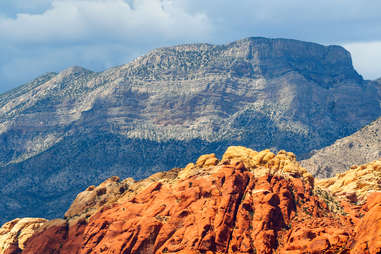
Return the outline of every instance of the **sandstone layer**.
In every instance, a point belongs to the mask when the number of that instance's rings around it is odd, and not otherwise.
[[[381,231],[381,192],[377,192],[374,185],[357,187],[366,189],[370,193],[367,199],[362,191],[362,203],[355,203],[338,192],[332,191],[320,181],[316,187],[314,177],[296,162],[295,154],[283,151],[275,154],[268,150],[258,152],[244,147],[230,147],[219,161],[214,154],[207,154],[182,169],[176,168],[169,171],[155,174],[148,178],[138,181],[128,179],[121,181],[115,177],[107,180],[98,187],[90,187],[78,195],[63,219],[53,220],[43,224],[26,243],[22,253],[151,253],[288,253],[364,253],[375,254],[381,251],[380,235]],[[373,162],[368,165],[354,169],[361,175],[371,175],[373,171],[368,169],[364,174],[363,169],[377,168],[380,162]],[[343,189],[350,182],[342,181]],[[380,175],[375,174],[374,178],[380,179]]]

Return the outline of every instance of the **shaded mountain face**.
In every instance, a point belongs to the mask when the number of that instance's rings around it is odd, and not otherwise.
[[[199,155],[211,151],[221,155],[228,145],[240,144],[260,150],[265,148],[290,150],[301,157],[314,149],[318,149],[352,133],[381,115],[380,98],[376,82],[364,81],[352,67],[350,54],[342,47],[321,45],[299,41],[282,39],[250,38],[218,46],[206,44],[186,45],[157,49],[125,65],[97,73],[78,67],[72,67],[58,74],[52,73],[43,76],[30,83],[0,96],[0,187],[0,192],[5,200],[0,205],[1,222],[19,216],[57,217],[63,212],[78,191],[93,183],[98,183],[112,175],[129,176],[141,178],[161,170],[184,165],[187,161],[196,159]]]
[[[178,253],[186,254],[257,253],[267,254],[276,253],[340,253],[353,254],[357,253],[372,254],[380,253],[381,213],[381,161],[377,160],[351,169],[335,178],[316,181],[308,171],[299,165],[294,154],[283,150],[275,154],[267,150],[259,152],[244,147],[234,146],[228,148],[220,161],[213,153],[200,156],[195,163],[190,163],[184,168],[177,168],[164,172],[160,172],[138,182],[130,178],[121,181],[118,177],[112,177],[97,186],[90,186],[78,195],[66,213],[64,218],[47,221],[43,219],[30,218],[16,219],[4,224],[0,229],[0,253],[46,254],[51,253],[63,254],[76,253],[118,253],[145,254]]]
[[[378,119],[351,135],[338,140],[333,144],[313,152],[310,158],[301,161],[302,165],[307,168],[316,176],[322,178],[333,176],[338,173],[343,172],[351,166],[357,164],[363,164],[367,162],[381,158],[381,118]]]

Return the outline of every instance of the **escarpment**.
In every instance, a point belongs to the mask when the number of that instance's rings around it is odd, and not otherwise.
[[[138,182],[130,178],[123,180],[113,177],[96,187],[92,186],[79,194],[63,218],[45,222],[26,242],[21,253],[214,253],[306,253],[368,253],[375,254],[381,252],[381,243],[378,239],[381,232],[380,222],[381,194],[375,184],[363,185],[359,183],[355,189],[364,189],[356,194],[361,202],[355,202],[343,193],[353,189],[350,181],[342,180],[343,191],[337,191],[329,180],[315,180],[310,173],[297,162],[294,154],[282,151],[275,154],[267,150],[258,152],[244,147],[228,147],[220,160],[213,154],[206,154],[184,168],[175,168],[169,171],[157,173]],[[376,178],[374,182],[381,181],[378,171],[379,161],[354,168],[363,179]],[[354,174],[349,171],[347,180]]]
[[[274,151],[285,150],[294,152],[298,159],[305,158],[312,151],[330,145],[340,138],[350,135],[381,116],[381,95],[379,82],[363,80],[353,67],[350,53],[340,46],[328,46],[288,39],[275,39],[252,37],[222,45],[200,44],[181,45],[156,49],[124,65],[111,68],[101,72],[93,72],[80,67],[72,67],[57,73],[48,73],[31,82],[0,96],[0,193],[6,200],[0,203],[0,223],[19,217],[62,217],[77,193],[90,185],[97,185],[113,175],[143,179],[154,173],[177,167],[184,167],[190,160],[194,161],[202,154],[214,153],[220,158],[229,146],[238,144],[257,150],[270,149]],[[331,177],[334,172],[323,165],[318,176]]]

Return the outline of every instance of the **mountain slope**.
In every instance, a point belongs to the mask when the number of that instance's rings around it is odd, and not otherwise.
[[[299,156],[333,143],[337,138],[347,136],[380,116],[380,96],[375,82],[364,81],[353,68],[349,52],[338,46],[324,46],[312,43],[283,39],[248,38],[225,45],[194,44],[157,49],[125,65],[97,73],[78,67],[72,67],[60,73],[42,77],[22,88],[1,96],[0,125],[0,173],[1,193],[7,201],[0,205],[1,222],[18,216],[56,217],[63,212],[78,191],[91,183],[98,183],[112,175],[143,177],[164,169],[180,166],[204,153],[214,151],[219,157],[229,145],[241,144],[259,150],[269,147],[274,150],[285,149],[295,152]]]
[[[381,118],[378,119],[355,133],[344,138],[338,140],[333,144],[314,152],[312,156],[308,159],[301,161],[302,165],[310,170],[315,176],[323,178],[333,176],[337,173],[343,172],[352,165],[358,164],[357,165],[381,158]]]

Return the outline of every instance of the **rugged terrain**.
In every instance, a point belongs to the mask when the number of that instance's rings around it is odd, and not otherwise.
[[[316,177],[325,177],[334,176],[335,174],[343,172],[353,165],[357,164],[361,164],[381,158],[381,117],[375,121],[364,127],[355,133],[342,139],[337,140],[334,144],[313,152],[312,156],[305,160],[301,161],[302,166],[308,168]]]
[[[27,84],[0,96],[0,192],[4,201],[0,203],[0,223],[18,217],[32,216],[52,218],[61,215],[80,190],[91,184],[98,184],[112,175],[140,178],[146,177],[153,173],[175,167],[183,167],[188,160],[194,160],[201,154],[214,152],[220,157],[229,145],[240,144],[259,150],[269,148],[273,151],[283,149],[294,152],[301,159],[311,151],[332,144],[335,140],[349,135],[381,116],[379,86],[377,82],[366,81],[353,69],[350,54],[340,46],[324,46],[312,43],[283,39],[249,38],[224,45],[194,44],[157,49],[127,64],[97,73],[76,66],[58,73],[49,73]]]
[[[259,152],[243,147],[229,147],[220,160],[213,154],[202,155],[195,163],[190,163],[184,169],[176,168],[166,172],[157,173],[146,179],[136,182],[130,178],[120,181],[118,177],[112,177],[98,186],[91,186],[77,196],[64,218],[43,222],[37,220],[34,224],[34,234],[30,234],[30,226],[25,226],[28,236],[17,226],[21,220],[5,224],[0,230],[0,254],[33,253],[196,253],[347,253],[377,254],[381,252],[381,161],[374,161],[368,164],[353,168],[334,179],[328,179],[315,182],[311,174],[299,165],[293,153],[281,151],[276,155],[268,150]],[[10,232],[19,232],[21,239],[15,238]]]

